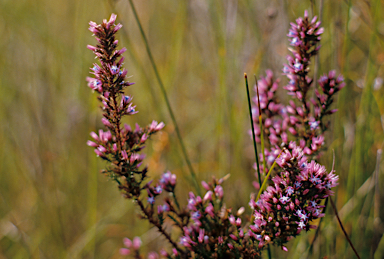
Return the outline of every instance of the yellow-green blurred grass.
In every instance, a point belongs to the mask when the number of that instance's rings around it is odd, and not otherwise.
[[[86,85],[85,78],[94,59],[86,44],[96,44],[87,28],[88,20],[99,22],[113,11],[118,12],[118,19],[124,26],[119,35],[121,45],[128,48],[125,64],[137,85],[128,88],[140,113],[126,120],[131,124],[145,125],[153,119],[166,122],[165,132],[151,141],[147,149],[150,174],[156,177],[167,168],[177,174],[181,185],[191,188],[179,188],[179,196],[183,201],[192,187],[183,176],[188,174],[172,125],[136,24],[127,1],[4,1],[0,1],[0,65],[0,146],[0,258],[119,258],[118,250],[122,245],[122,237],[142,236],[146,249],[158,249],[161,242],[149,225],[138,219],[134,205],[120,196],[115,185],[98,172],[104,165],[85,144],[90,132],[101,127],[100,114],[95,96]],[[212,174],[220,178],[230,172],[231,176],[225,186],[228,205],[234,207],[247,206],[254,178],[252,144],[247,132],[249,127],[243,73],[262,75],[265,68],[271,68],[279,75],[286,55],[288,42],[286,36],[290,22],[311,7],[311,1],[229,1],[152,1],[134,1],[170,99],[192,162],[200,180],[209,180]],[[340,94],[337,104],[339,111],[335,116],[327,143],[336,153],[336,171],[340,176],[340,185],[336,190],[337,205],[340,209],[354,194],[375,169],[377,148],[382,148],[383,132],[381,120],[384,110],[383,87],[377,90],[372,89],[373,78],[384,76],[381,65],[384,60],[383,44],[384,24],[382,17],[382,2],[373,0],[371,7],[362,1],[328,1],[323,2],[323,25],[325,29],[320,57],[320,74],[334,68],[345,75],[347,86]],[[373,218],[372,191],[356,201],[355,209],[343,219],[346,227],[363,258],[371,256],[383,232],[383,225]],[[334,220],[332,211],[328,209],[320,234],[310,258],[351,258],[351,251]],[[291,242],[289,254],[273,249],[273,258],[300,258],[315,236],[313,231]],[[332,162],[331,149],[321,161],[330,169]],[[365,80],[365,88],[356,86]],[[319,2],[315,2],[315,11],[318,12]]]

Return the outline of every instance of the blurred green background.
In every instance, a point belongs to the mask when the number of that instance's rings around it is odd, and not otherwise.
[[[140,112],[126,121],[132,125],[136,122],[144,126],[153,120],[164,121],[167,125],[163,132],[151,140],[146,150],[150,175],[156,178],[167,169],[177,174],[179,181],[179,197],[186,201],[188,191],[194,190],[186,177],[189,173],[181,153],[176,135],[128,1],[49,0],[0,0],[0,258],[121,258],[118,252],[124,237],[141,236],[145,250],[158,250],[166,244],[150,226],[139,219],[133,203],[123,199],[114,184],[98,172],[104,165],[86,145],[90,132],[102,127],[96,96],[87,86],[85,79],[95,59],[85,45],[97,43],[88,30],[89,20],[99,23],[113,12],[118,13],[118,21],[124,25],[118,36],[121,47],[127,47],[125,66],[135,85],[127,90]],[[378,150],[383,147],[384,89],[383,85],[384,37],[383,1],[285,0],[258,1],[254,0],[183,0],[134,0],[135,4],[182,133],[191,160],[200,180],[210,180],[212,175],[220,177],[230,173],[231,177],[224,185],[228,205],[236,209],[242,206],[248,207],[249,194],[255,191],[251,183],[254,179],[252,142],[248,134],[249,124],[243,73],[262,75],[268,67],[279,76],[288,51],[287,34],[290,22],[303,14],[305,9],[320,15],[325,29],[319,61],[319,75],[333,69],[345,76],[347,85],[339,95],[336,106],[340,110],[334,117],[326,140],[329,150],[320,161],[330,170],[332,163],[332,148],[336,156],[336,169],[341,178],[335,197],[344,224],[362,258],[384,258],[383,222],[384,210],[380,201],[384,199],[382,165]],[[288,254],[277,248],[271,249],[274,258],[355,258],[335,220],[333,211],[329,208],[312,251],[308,251],[315,230],[291,241]]]

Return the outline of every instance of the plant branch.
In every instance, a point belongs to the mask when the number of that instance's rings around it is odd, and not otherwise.
[[[334,210],[336,217],[343,232],[347,240],[352,248],[354,252],[357,257],[358,258],[360,259],[360,257],[357,252],[346,232],[342,223],[339,217],[337,209],[331,197],[329,197],[329,199]]]
[[[181,253],[185,253],[184,252],[172,239],[170,235],[166,232],[165,231],[160,224],[158,224],[148,212],[145,208],[141,200],[137,199],[137,203],[142,211],[149,221],[149,222],[155,226],[156,226],[159,231],[172,245],[175,249]]]

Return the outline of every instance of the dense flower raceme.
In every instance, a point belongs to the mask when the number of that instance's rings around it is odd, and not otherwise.
[[[125,88],[133,84],[126,80],[127,70],[122,67],[125,58],[121,56],[125,49],[117,50],[118,42],[115,38],[115,34],[123,26],[119,24],[115,25],[116,15],[112,14],[109,21],[105,20],[100,24],[91,21],[89,29],[96,38],[99,44],[95,46],[87,45],[88,49],[92,50],[101,64],[95,64],[91,70],[94,77],[87,77],[89,87],[99,93],[99,98],[103,114],[102,122],[108,130],[104,131],[100,129],[97,133],[91,132],[92,141],[87,141],[88,145],[95,148],[96,155],[111,163],[103,172],[118,183],[118,187],[126,198],[135,200],[142,212],[142,217],[150,221],[169,241],[174,247],[175,255],[183,251],[179,247],[164,230],[163,225],[164,219],[163,215],[171,211],[175,211],[174,204],[169,198],[165,199],[164,204],[158,206],[156,214],[154,206],[156,198],[164,192],[173,193],[176,183],[176,176],[167,171],[157,183],[150,182],[144,183],[147,176],[147,168],[140,169],[145,155],[139,154],[149,137],[163,128],[165,124],[154,121],[143,129],[137,123],[133,130],[129,125],[121,126],[121,120],[125,116],[137,113],[131,97],[124,94]],[[124,240],[125,248],[120,249],[121,254],[128,255],[133,248],[135,257],[140,258],[139,249],[141,243],[136,237],[133,241],[132,249],[129,238]],[[157,258],[157,253],[150,253],[148,258]],[[177,215],[180,219],[184,216]]]
[[[309,22],[307,15],[297,20],[297,25],[293,24],[289,36],[293,38],[290,44],[295,47],[293,64],[292,57],[288,59],[289,63],[284,69],[287,76],[296,83],[290,82],[291,86],[285,87],[291,95],[298,99],[299,105],[292,101],[286,106],[280,103],[275,95],[279,81],[273,79],[273,73],[267,70],[267,76],[259,82],[261,112],[264,129],[270,143],[270,149],[266,151],[268,166],[272,164],[278,153],[283,152],[277,160],[279,168],[273,178],[273,184],[261,195],[259,201],[252,198],[249,204],[253,210],[251,217],[243,216],[244,208],[235,211],[225,206],[223,184],[227,177],[220,179],[215,178],[209,183],[201,182],[206,192],[203,198],[191,192],[185,206],[181,206],[174,191],[177,185],[176,176],[170,172],[165,172],[158,181],[147,181],[147,167],[141,168],[144,155],[140,153],[149,137],[163,128],[164,124],[154,121],[144,129],[137,125],[133,129],[128,125],[121,126],[122,117],[137,113],[131,97],[124,94],[125,87],[133,84],[126,80],[127,70],[122,67],[124,59],[121,55],[126,49],[118,50],[115,35],[122,25],[115,23],[116,15],[112,15],[109,21],[105,20],[100,24],[90,22],[90,30],[96,37],[99,45],[87,47],[99,58],[100,64],[94,64],[92,71],[93,77],[87,77],[89,87],[98,92],[103,114],[102,122],[107,129],[90,133],[94,141],[88,141],[88,145],[95,148],[96,155],[110,163],[103,172],[116,181],[124,196],[135,201],[141,211],[141,218],[148,220],[168,240],[172,247],[171,251],[149,252],[146,258],[260,258],[261,253],[267,244],[276,244],[287,250],[284,244],[304,230],[312,229],[311,221],[324,216],[322,200],[332,194],[331,188],[337,185],[338,178],[333,171],[327,173],[324,167],[307,158],[315,158],[324,142],[323,133],[327,126],[323,121],[323,117],[334,112],[330,108],[334,94],[343,87],[342,77],[337,77],[333,71],[318,80],[321,91],[314,91],[317,99],[306,103],[306,94],[312,82],[307,75],[310,57],[317,53],[319,37],[322,31],[315,19]],[[143,258],[140,253],[141,240],[137,237],[132,241],[126,237],[123,241],[125,247],[119,250],[122,255],[131,255],[136,258]],[[182,235],[176,240],[164,229],[170,222]],[[287,142],[292,135],[297,142],[290,142],[282,151],[278,144]],[[260,142],[260,128],[257,124],[255,130]],[[313,113],[309,108],[313,105]]]
[[[333,102],[335,94],[345,86],[342,75],[336,76],[336,71],[332,71],[325,75],[321,76],[318,82],[321,90],[315,89],[316,100],[312,98],[308,99],[308,92],[313,86],[313,79],[308,76],[311,58],[317,54],[320,47],[319,44],[324,29],[320,27],[320,23],[315,17],[310,21],[306,11],[303,18],[298,18],[295,23],[291,23],[291,28],[288,35],[291,38],[290,42],[292,55],[287,57],[288,63],[284,66],[283,73],[287,76],[289,83],[284,88],[293,99],[289,101],[288,105],[282,104],[276,96],[276,91],[279,87],[280,79],[275,79],[272,71],[267,70],[266,76],[261,78],[258,83],[260,106],[264,136],[268,137],[269,147],[265,151],[266,162],[270,167],[281,151],[280,143],[288,143],[292,140],[296,141],[307,157],[314,158],[319,158],[324,142],[324,132],[328,129],[329,123],[325,121],[327,115],[333,114],[336,110],[329,109]],[[258,118],[259,114],[258,105],[258,98],[256,95],[253,99],[255,106],[253,110],[256,141],[260,143],[261,131]],[[263,159],[262,154],[259,158]]]
[[[99,93],[99,98],[103,114],[102,122],[108,130],[104,131],[100,129],[98,133],[92,132],[91,135],[94,141],[87,141],[88,145],[95,148],[95,152],[98,156],[112,163],[104,172],[114,179],[119,183],[119,188],[122,189],[127,197],[139,197],[142,188],[141,184],[146,176],[147,168],[140,169],[144,155],[138,153],[143,148],[146,141],[152,134],[160,130],[165,124],[154,121],[149,126],[142,128],[137,124],[133,130],[129,125],[121,126],[121,121],[123,116],[130,115],[137,113],[131,97],[124,95],[125,88],[133,84],[126,80],[127,70],[122,67],[125,58],[121,56],[125,49],[117,50],[118,40],[115,39],[115,34],[123,26],[120,24],[115,25],[116,15],[113,14],[109,21],[105,20],[100,25],[90,21],[89,30],[93,33],[99,44],[95,46],[88,45],[87,47],[92,50],[101,63],[95,65],[91,68],[91,72],[95,77],[87,77],[88,86]]]
[[[260,241],[260,245],[267,243],[272,243],[281,246],[297,235],[303,230],[307,231],[312,228],[316,228],[316,226],[310,224],[311,221],[324,216],[323,211],[324,206],[322,203],[325,198],[334,193],[330,190],[337,185],[338,178],[333,171],[327,173],[325,167],[313,161],[308,161],[301,148],[296,146],[295,142],[291,142],[288,147],[284,149],[281,156],[277,159],[277,163],[280,167],[280,171],[272,178],[273,185],[269,186],[265,192],[263,192],[258,201],[251,200],[250,205],[254,210],[254,225],[250,226]]]
[[[244,208],[240,208],[235,214],[231,209],[226,208],[224,201],[224,192],[221,185],[227,177],[217,180],[214,178],[211,183],[202,182],[203,188],[207,191],[204,197],[196,196],[191,192],[189,195],[187,210],[189,212],[191,220],[189,224],[183,228],[183,235],[180,239],[180,244],[193,252],[194,256],[188,258],[260,258],[260,249],[258,245],[258,241],[247,233],[243,226],[241,216],[244,212]]]

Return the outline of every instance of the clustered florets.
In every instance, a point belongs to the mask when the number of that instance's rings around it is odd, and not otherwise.
[[[262,193],[258,201],[251,200],[250,205],[254,210],[255,223],[251,227],[255,234],[260,235],[261,242],[272,242],[278,245],[283,245],[293,237],[297,236],[303,230],[307,231],[311,228],[317,227],[309,223],[312,221],[325,215],[321,212],[323,208],[322,201],[327,197],[332,194],[331,188],[336,186],[338,178],[333,172],[327,173],[325,167],[313,161],[308,161],[301,148],[297,146],[294,142],[291,142],[288,148],[284,149],[282,155],[276,160],[281,169],[272,179],[273,185],[269,186],[266,191]]]
[[[333,102],[335,94],[345,86],[343,77],[340,74],[336,79],[336,71],[331,71],[326,75],[321,76],[318,82],[321,90],[315,89],[316,101],[311,97],[308,101],[307,94],[313,85],[313,79],[308,75],[310,68],[311,58],[318,53],[319,48],[318,44],[324,31],[315,17],[310,21],[306,11],[303,18],[298,18],[295,23],[291,23],[291,28],[288,35],[291,39],[292,48],[288,49],[293,53],[287,57],[288,63],[284,66],[283,73],[289,80],[289,84],[283,87],[294,100],[290,100],[288,105],[281,104],[276,95],[276,91],[279,87],[280,79],[274,79],[272,71],[267,70],[266,77],[261,77],[258,84],[260,107],[260,112],[254,107],[253,112],[256,141],[260,144],[261,128],[257,119],[260,113],[262,116],[262,123],[264,135],[269,139],[269,148],[265,149],[266,164],[271,166],[273,162],[281,151],[280,143],[288,144],[290,140],[296,141],[299,147],[303,150],[304,154],[312,158],[318,158],[323,147],[324,143],[324,133],[327,129],[329,125],[324,121],[324,116],[332,114],[337,110],[331,110],[330,106]],[[257,105],[259,100],[255,96],[252,101]],[[262,153],[259,158],[263,159]]]
[[[123,26],[120,24],[115,25],[116,15],[113,14],[109,21],[105,20],[99,25],[91,21],[89,30],[93,33],[98,42],[97,46],[87,45],[88,49],[92,50],[101,63],[95,64],[91,69],[91,73],[95,77],[87,77],[88,86],[100,94],[98,98],[100,100],[103,113],[102,122],[108,130],[107,131],[99,130],[99,133],[92,132],[91,137],[95,140],[86,143],[95,148],[95,152],[98,156],[111,163],[109,167],[103,171],[119,183],[119,187],[124,193],[125,197],[139,197],[142,187],[141,185],[146,176],[147,168],[140,169],[143,160],[145,156],[139,153],[142,149],[146,141],[150,136],[163,128],[164,124],[154,121],[146,127],[142,128],[138,125],[133,129],[128,125],[121,126],[121,120],[123,116],[136,114],[135,106],[132,103],[132,97],[124,95],[125,88],[133,84],[126,80],[127,70],[122,67],[124,59],[121,55],[126,49],[117,50],[118,40],[115,39],[115,34]]]
[[[280,168],[275,171],[271,184],[257,201],[253,195],[249,204],[253,211],[250,222],[243,217],[244,207],[235,212],[225,206],[224,199],[223,181],[228,178],[214,179],[209,183],[203,181],[202,185],[206,192],[202,198],[190,191],[186,206],[181,206],[176,197],[175,190],[177,184],[176,176],[170,172],[164,173],[159,180],[146,182],[147,168],[140,169],[145,155],[140,153],[149,137],[163,128],[165,124],[154,121],[143,129],[137,124],[133,130],[129,125],[121,126],[122,117],[137,113],[131,97],[124,94],[125,88],[133,84],[126,80],[127,70],[122,67],[124,59],[121,55],[126,49],[118,50],[115,35],[122,25],[115,25],[116,15],[112,15],[109,21],[105,20],[100,25],[90,21],[90,30],[99,42],[97,46],[88,46],[99,60],[100,64],[94,64],[91,73],[95,76],[87,78],[88,86],[99,94],[103,116],[101,120],[108,130],[90,133],[94,141],[87,141],[88,145],[95,148],[96,155],[110,163],[103,172],[117,182],[119,188],[125,197],[134,200],[141,210],[141,217],[149,221],[173,245],[171,254],[161,249],[160,256],[168,258],[260,258],[262,250],[269,244],[275,244],[287,251],[285,244],[303,230],[315,228],[310,222],[324,216],[322,200],[334,193],[330,190],[337,185],[338,178],[332,170],[329,174],[324,167],[312,160],[318,156],[324,142],[323,134],[328,125],[324,121],[324,116],[334,113],[330,108],[334,95],[344,86],[343,78],[332,71],[320,78],[319,83],[321,91],[315,90],[316,100],[307,101],[306,97],[313,81],[308,75],[311,56],[318,54],[320,37],[323,30],[314,17],[310,22],[306,12],[303,18],[299,18],[289,31],[293,56],[288,57],[288,64],[284,66],[283,72],[289,78],[289,84],[285,88],[298,104],[291,100],[288,105],[281,104],[276,96],[279,80],[274,80],[272,71],[267,71],[267,76],[259,80],[260,100],[260,110],[253,109],[257,142],[261,141],[261,129],[269,140],[269,147],[265,151],[266,163],[269,168],[275,160]],[[137,237],[132,240],[124,238],[125,247],[120,250],[121,255],[128,255],[133,251],[134,258],[142,258],[139,251],[141,240]],[[165,229],[166,222],[171,222],[182,233],[177,242]],[[151,251],[147,258],[154,259],[159,258],[159,254]],[[258,123],[256,119],[261,114],[263,128]],[[254,97],[254,102],[258,104],[258,99]],[[278,145],[285,143],[283,148]]]

